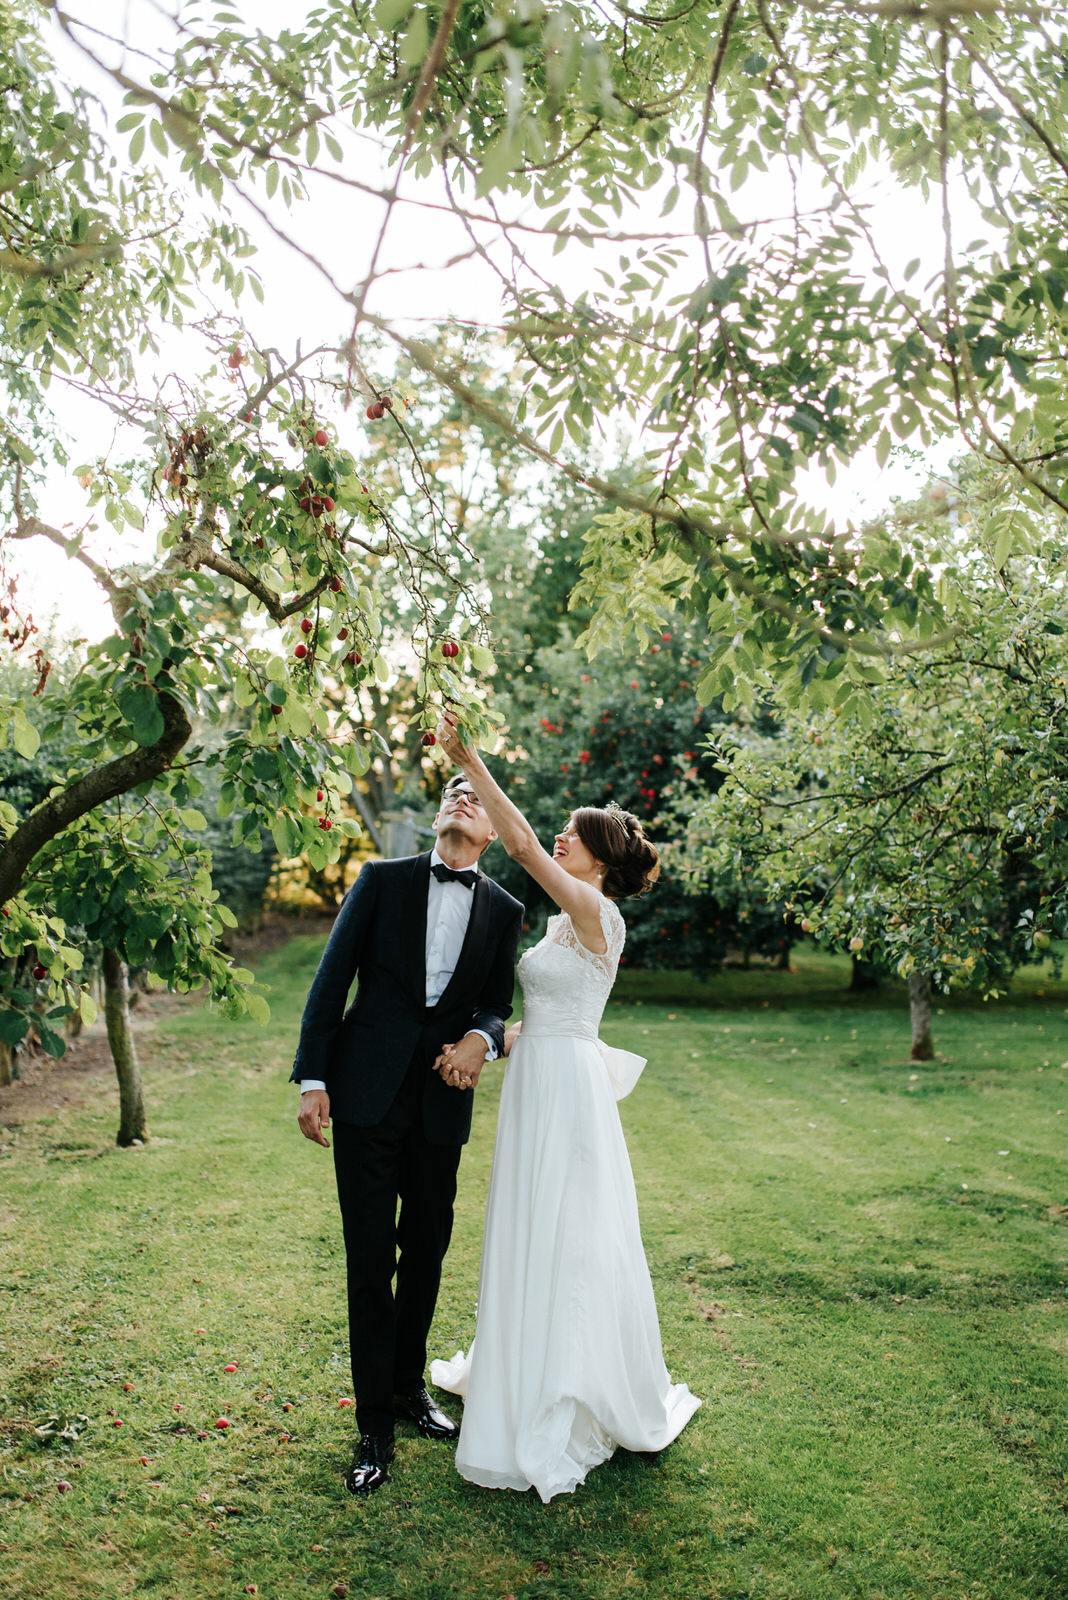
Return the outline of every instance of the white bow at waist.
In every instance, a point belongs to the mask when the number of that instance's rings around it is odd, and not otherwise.
[[[606,1045],[591,1027],[588,1033],[579,1025],[536,1019],[524,1020],[521,1038],[582,1038],[595,1045],[605,1066],[616,1100],[624,1098],[634,1087],[646,1064],[646,1059],[628,1051]]]
[[[616,1100],[620,1100],[631,1092],[647,1063],[646,1059],[628,1051],[608,1046],[598,1038],[597,1047],[606,1067]]]

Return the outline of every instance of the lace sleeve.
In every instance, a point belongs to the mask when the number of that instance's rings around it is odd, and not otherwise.
[[[579,939],[568,914],[561,914],[550,918],[547,935],[550,941],[572,949],[599,970],[609,981],[613,983],[625,939],[625,923],[616,905],[605,896],[600,900],[599,919],[606,946],[605,952],[590,951]]]
[[[606,897],[602,897],[600,904],[600,924],[606,943],[606,954],[600,959],[610,964],[613,978],[623,950],[625,941],[625,922],[616,904]]]

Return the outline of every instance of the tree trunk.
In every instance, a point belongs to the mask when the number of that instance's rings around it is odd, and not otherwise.
[[[931,1034],[931,984],[929,974],[911,973],[908,978],[911,1018],[912,1040],[910,1061],[925,1061],[933,1059],[935,1054]]]
[[[125,1147],[148,1139],[141,1077],[129,1015],[129,992],[127,968],[115,950],[103,949],[102,963],[105,986],[105,1016],[108,1039],[118,1078],[120,1098],[120,1123],[116,1138],[117,1144]]]
[[[14,1051],[11,1045],[0,1041],[0,1087],[5,1087],[11,1084],[13,1080],[12,1066]]]
[[[849,992],[869,992],[879,988],[881,983],[881,977],[875,964],[853,955],[851,980],[848,988]]]
[[[773,970],[788,972],[791,970],[790,963],[790,958],[792,946],[788,941],[781,948],[773,964]]]

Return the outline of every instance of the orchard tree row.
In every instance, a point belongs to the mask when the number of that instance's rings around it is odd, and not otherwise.
[[[5,644],[33,665],[43,720],[0,700],[0,731],[26,759],[63,729],[71,763],[28,814],[0,808],[0,950],[7,959],[0,1036],[15,1041],[37,1013],[82,1008],[80,936],[179,987],[204,984],[227,1009],[265,1016],[265,1000],[220,947],[229,918],[192,836],[206,833],[205,795],[217,789],[239,845],[262,837],[328,871],[358,827],[341,812],[354,780],[397,757],[363,707],[403,669],[416,685],[405,748],[449,700],[477,739],[500,722],[486,685],[510,677],[493,655],[494,570],[467,539],[486,484],[459,485],[423,414],[468,437],[491,429],[509,442],[514,497],[537,475],[590,497],[576,604],[588,613],[584,648],[645,651],[692,618],[697,698],[762,728],[765,705],[875,719],[909,663],[966,658],[984,623],[985,589],[944,586],[945,563],[1003,574],[1048,540],[1047,593],[1061,593],[1068,437],[1065,331],[1066,36],[1058,8],[1010,3],[852,6],[741,0],[665,13],[513,0],[489,14],[479,0],[366,0],[322,6],[275,38],[228,10],[189,9],[146,55],[109,38],[97,15],[26,1],[0,17],[5,86],[0,142],[3,596]],[[811,478],[949,435],[971,451],[979,487],[948,553],[908,518],[839,524],[805,498]],[[89,574],[110,607],[113,627],[71,679],[52,681],[17,590],[16,555],[24,541],[49,541]],[[441,224],[493,286],[485,320],[440,338],[379,314],[379,282],[422,267],[397,241],[400,216],[421,217],[416,249]],[[256,242],[234,219],[238,204],[291,252],[307,292],[334,296],[338,333],[321,350],[277,349],[262,301]],[[369,248],[345,280],[289,209],[325,188],[372,208]],[[69,456],[65,420],[71,402],[106,417],[108,448]],[[86,497],[84,519],[68,526],[49,507],[56,467],[75,473]],[[892,217],[901,205],[938,248],[902,264]],[[44,45],[43,14],[85,63],[64,82]],[[519,560],[504,498],[482,544]],[[94,103],[81,86],[90,71],[113,92]]]

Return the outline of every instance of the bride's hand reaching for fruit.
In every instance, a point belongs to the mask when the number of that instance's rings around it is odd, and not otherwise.
[[[474,760],[476,753],[472,748],[465,745],[460,738],[457,721],[453,713],[445,709],[442,714],[437,733],[438,742],[442,750],[456,765],[465,768]]]

